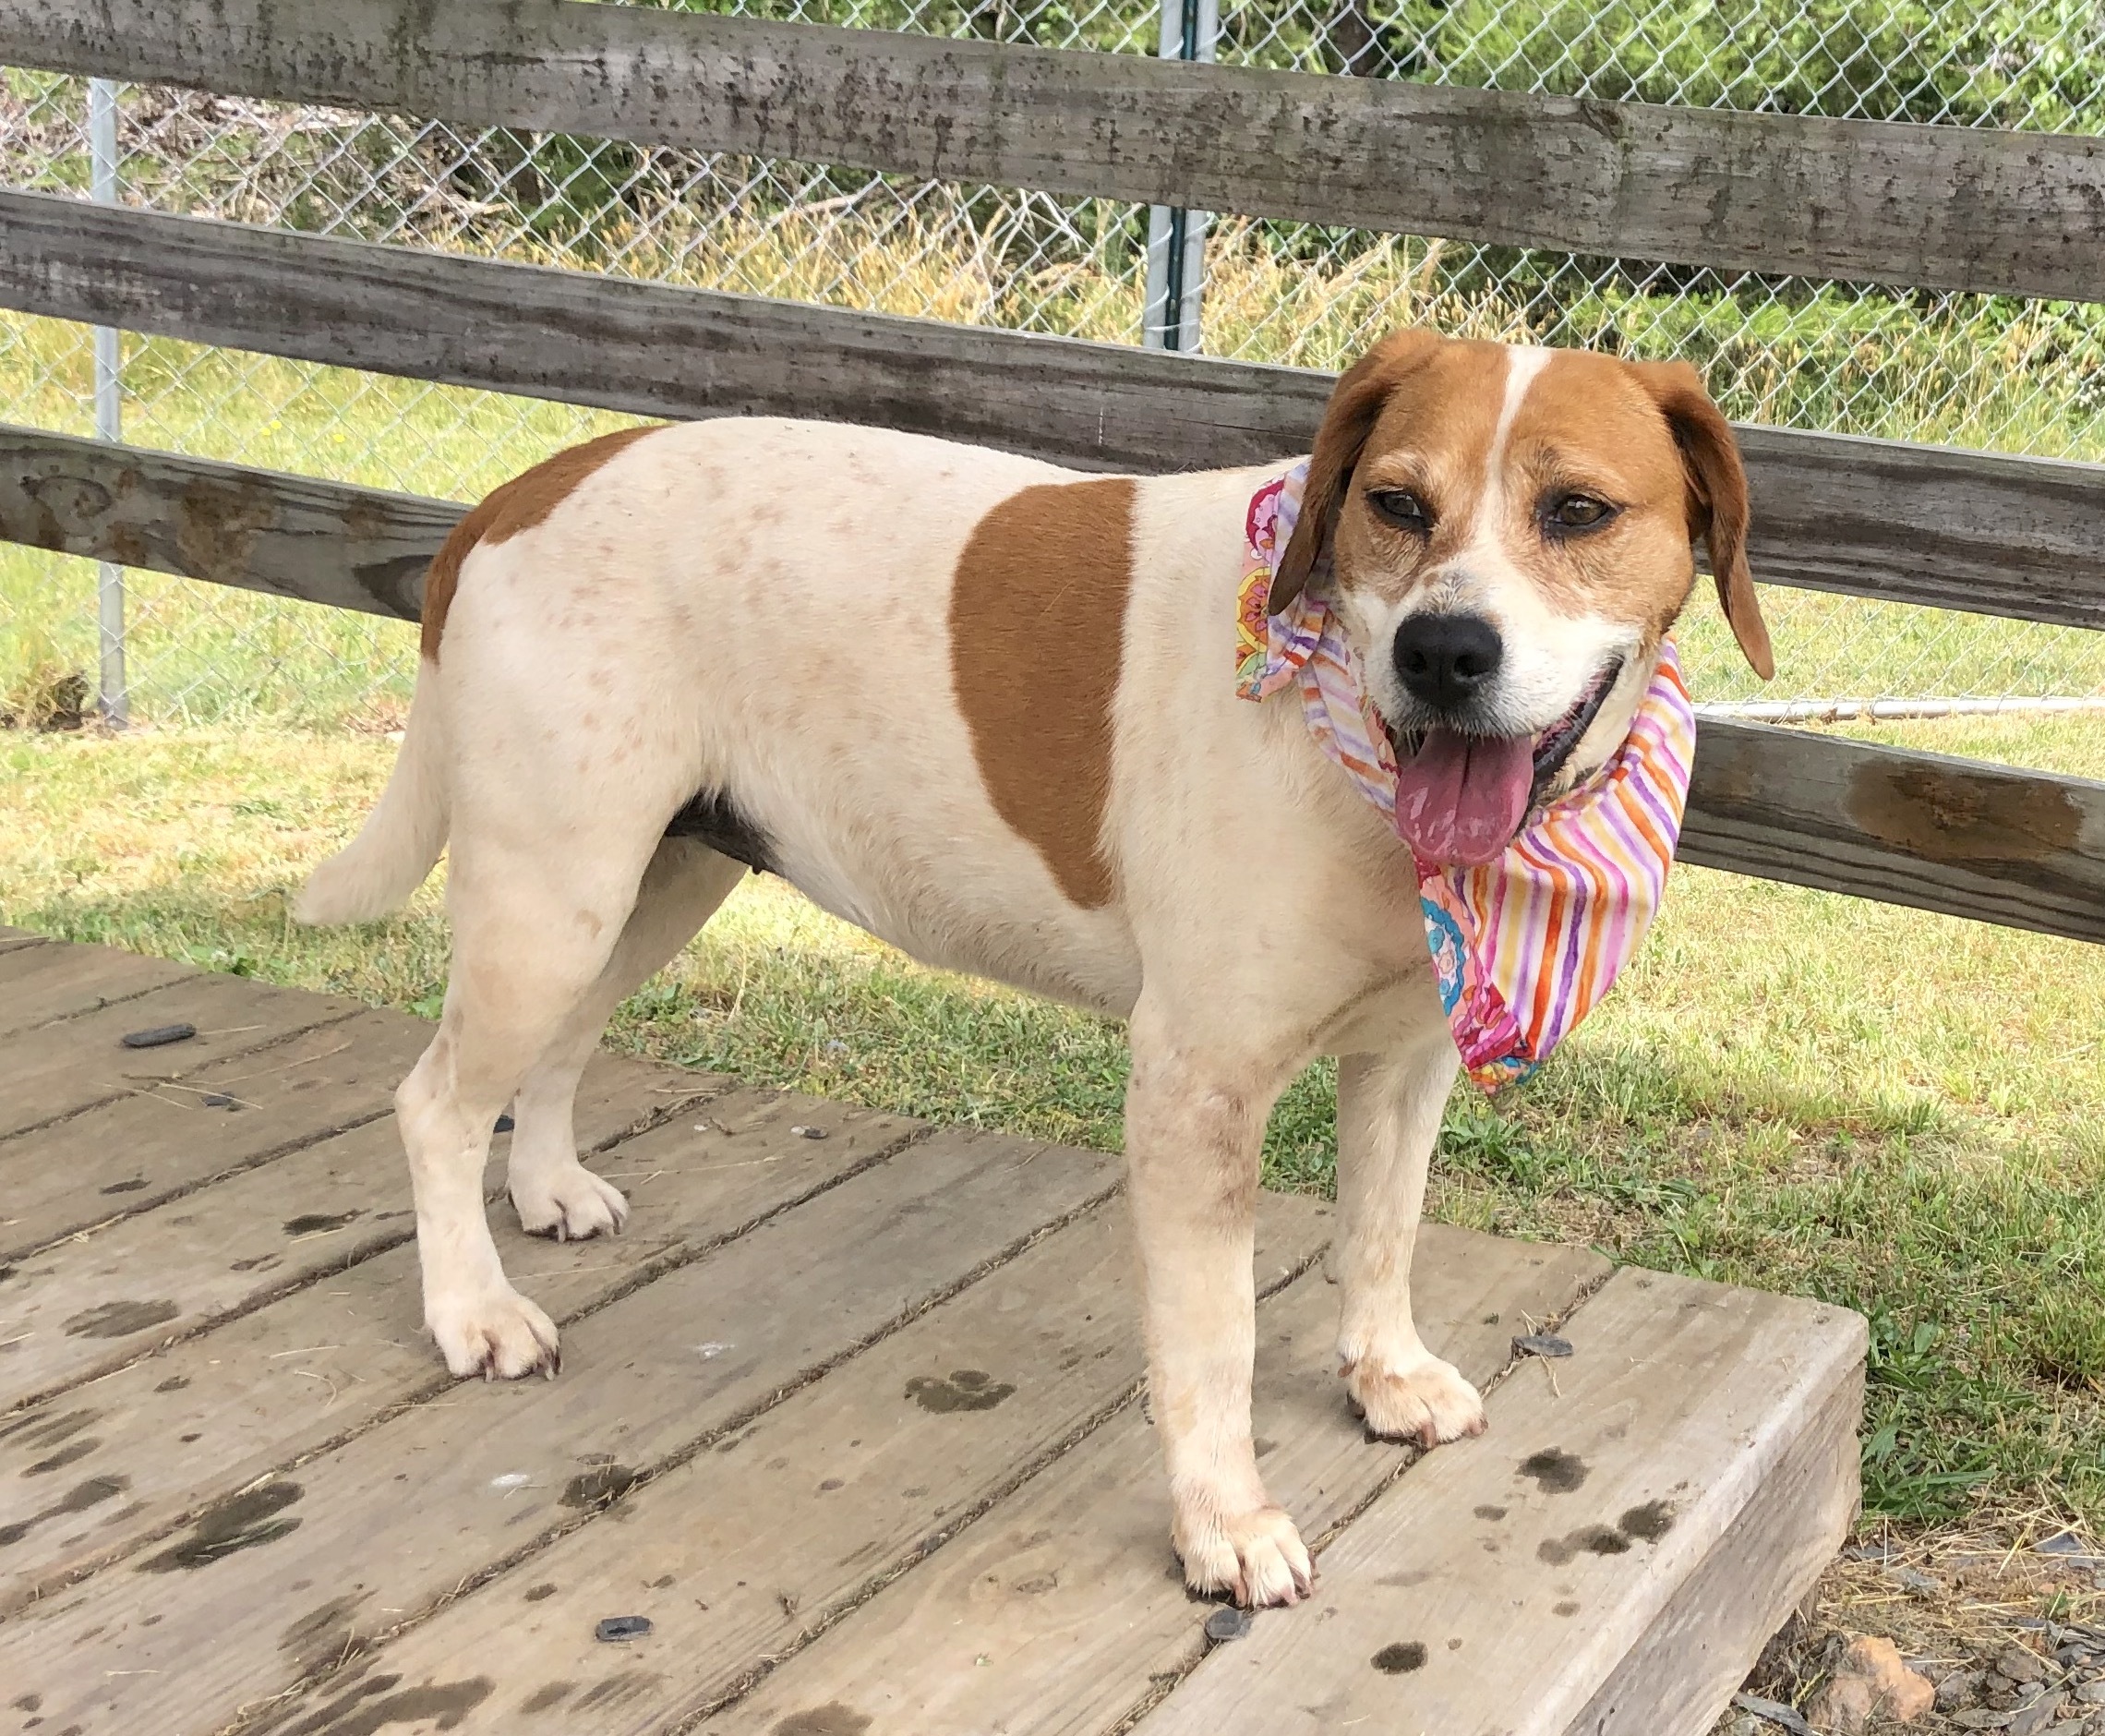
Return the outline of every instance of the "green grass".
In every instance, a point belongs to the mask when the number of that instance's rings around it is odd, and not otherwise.
[[[2105,1525],[2105,951],[1760,882],[1680,870],[1654,934],[1610,1001],[1528,1088],[1491,1103],[1457,1092],[1437,1163],[1432,1209],[1444,1219],[1518,1236],[1587,1240],[1624,1260],[1845,1302],[1871,1317],[1874,1343],[1865,1469],[1870,1513],[1912,1520],[2049,1513]],[[129,736],[0,734],[0,920],[428,1013],[438,1008],[446,945],[436,881],[395,921],[317,934],[289,925],[283,893],[355,826],[383,781],[392,751],[381,739],[226,729]],[[1125,1058],[1115,1026],[976,982],[923,970],[818,912],[776,882],[752,879],[677,963],[620,1009],[611,1037],[621,1048],[890,1109],[1114,1150]],[[1331,1072],[1317,1066],[1293,1086],[1274,1114],[1265,1160],[1273,1185],[1327,1191],[1334,1161]],[[1913,741],[1994,756],[2026,748],[2075,767],[2105,762],[2105,724],[1987,719],[1910,727]]]

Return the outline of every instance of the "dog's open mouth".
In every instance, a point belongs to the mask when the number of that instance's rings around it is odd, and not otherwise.
[[[1391,735],[1399,767],[1396,813],[1397,831],[1422,859],[1439,863],[1474,865],[1495,861],[1517,834],[1527,816],[1553,784],[1602,708],[1622,669],[1619,659],[1606,665],[1574,705],[1546,731],[1527,737],[1472,736],[1437,727],[1419,732]]]

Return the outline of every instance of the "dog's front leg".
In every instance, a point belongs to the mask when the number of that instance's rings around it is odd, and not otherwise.
[[[1338,1355],[1352,1403],[1377,1433],[1429,1446],[1483,1431],[1486,1417],[1479,1393],[1454,1368],[1425,1348],[1413,1321],[1410,1293],[1411,1270],[1431,1152],[1459,1062],[1445,1027],[1437,1027],[1421,1042],[1389,1054],[1342,1055],[1339,1074],[1339,1197],[1342,1222],[1332,1270],[1343,1293]]]
[[[1164,1450],[1173,1502],[1173,1539],[1190,1585],[1203,1592],[1229,1591],[1248,1606],[1292,1603],[1311,1587],[1311,1561],[1290,1517],[1268,1497],[1257,1467],[1249,1417],[1255,1343],[1254,1224],[1261,1139],[1275,1085],[1265,1063],[1239,1067],[1214,1043],[1182,1040],[1144,1001],[1132,1024],[1133,1066],[1125,1115],[1130,1187],[1142,1268],[1151,1415]]]

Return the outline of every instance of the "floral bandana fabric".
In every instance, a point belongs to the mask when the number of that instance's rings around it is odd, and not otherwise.
[[[1623,747],[1579,788],[1533,814],[1499,860],[1475,868],[1430,863],[1413,853],[1425,934],[1442,1001],[1465,1071],[1486,1091],[1524,1079],[1604,995],[1640,942],[1659,903],[1683,815],[1694,746],[1693,709],[1669,640]],[[1327,598],[1320,572],[1281,615],[1268,614],[1268,592],[1296,521],[1307,468],[1305,460],[1257,491],[1247,512],[1245,568],[1238,597],[1235,691],[1245,699],[1259,702],[1291,685],[1297,687],[1309,733],[1393,826],[1398,767],[1386,729],[1367,698],[1354,655]]]

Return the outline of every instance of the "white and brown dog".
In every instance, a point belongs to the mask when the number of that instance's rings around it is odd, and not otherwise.
[[[430,570],[415,702],[392,781],[355,841],[315,874],[295,910],[308,923],[369,920],[407,898],[450,841],[453,967],[439,1033],[396,1097],[415,1187],[427,1320],[454,1373],[514,1377],[554,1368],[557,1331],[506,1279],[486,1223],[481,1184],[493,1120],[515,1106],[509,1191],[527,1231],[583,1237],[621,1225],[624,1199],[576,1161],[571,1095],[610,1012],[692,937],[751,865],[920,959],[1018,985],[1129,1022],[1126,1157],[1143,1272],[1149,1387],[1173,1490],[1173,1540],[1193,1587],[1286,1603],[1309,1586],[1309,1554],[1260,1479],[1252,1447],[1253,1218],[1262,1131],[1276,1094],[1315,1055],[1339,1056],[1340,1358],[1350,1398],[1379,1433],[1434,1444],[1483,1429],[1479,1394],[1419,1340],[1408,1281],[1428,1160],[1458,1058],[1433,985],[1409,850],[1312,741],[1296,703],[1245,704],[1231,680],[1247,502],[1279,465],[1148,478],[1085,476],[1027,459],[872,428],[757,418],[634,430],[565,452],[498,489],[459,524]],[[1301,519],[1274,585],[1272,608],[1325,570],[1381,717],[1426,746],[1405,772],[1450,819],[1517,814],[1513,766],[1528,796],[1563,790],[1618,749],[1693,579],[1692,539],[1706,536],[1725,613],[1751,663],[1769,673],[1769,645],[1743,556],[1746,486],[1731,432],[1690,368],[1443,339],[1413,330],[1382,343],[1340,380],[1317,440]]]

